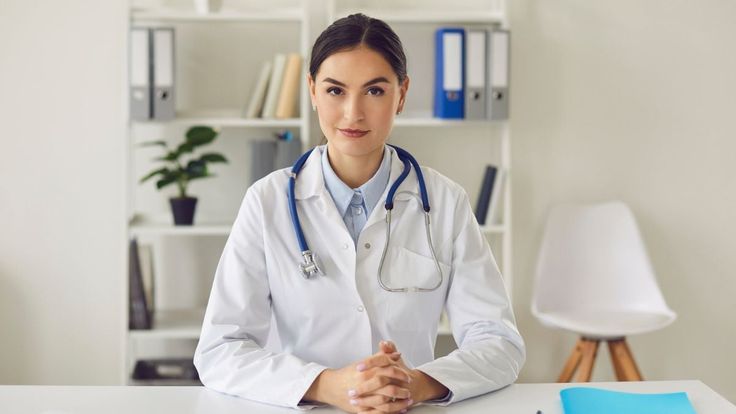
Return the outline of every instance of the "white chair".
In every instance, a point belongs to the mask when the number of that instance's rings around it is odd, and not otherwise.
[[[531,313],[545,325],[575,332],[581,336],[557,381],[570,383],[577,369],[576,381],[589,382],[599,342],[607,340],[617,380],[643,380],[625,340],[626,336],[653,331],[664,327],[673,322],[677,316],[666,304],[660,290],[633,215],[622,201],[588,205],[561,205],[553,209],[548,220],[538,259]]]

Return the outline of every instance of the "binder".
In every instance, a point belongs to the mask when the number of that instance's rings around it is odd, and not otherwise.
[[[493,120],[501,120],[508,119],[509,113],[509,67],[510,33],[506,30],[491,30],[489,38],[489,55],[490,77],[489,82],[490,90],[488,96],[488,119]]]
[[[436,31],[435,40],[435,80],[434,103],[434,116],[439,118],[454,119],[464,119],[464,108],[465,104],[464,91],[464,51],[465,31],[461,28],[441,28]]]
[[[152,118],[156,120],[169,120],[174,119],[175,115],[174,61],[174,28],[155,28],[152,35],[153,53],[153,107]]]
[[[493,165],[487,165],[484,174],[479,196],[477,200],[475,214],[477,220],[480,225],[485,225],[488,214],[489,207],[492,196],[497,174],[497,167]]]
[[[152,315],[148,304],[146,298],[143,284],[141,266],[137,239],[133,238],[129,244],[129,329],[152,329]]]
[[[261,140],[255,140],[250,142],[251,157],[250,162],[250,183],[251,185],[260,179],[266,176],[275,170],[275,161],[277,153],[277,142],[272,139],[265,139]]]
[[[129,89],[130,119],[137,121],[149,120],[151,117],[151,98],[150,67],[150,31],[146,28],[132,28],[130,32],[130,61],[129,70],[130,82]]]
[[[465,96],[465,119],[485,119],[487,116],[486,104],[487,62],[487,30],[472,29],[467,31],[466,35],[465,52],[465,77],[466,81]]]

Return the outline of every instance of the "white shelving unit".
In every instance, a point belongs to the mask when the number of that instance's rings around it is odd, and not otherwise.
[[[223,10],[217,13],[197,14],[191,2],[185,5],[170,2],[176,9],[160,8],[157,0],[131,0],[130,27],[175,27],[175,65],[177,100],[176,118],[170,121],[130,121],[128,131],[129,140],[128,167],[128,237],[146,241],[154,246],[154,257],[157,297],[152,330],[127,330],[124,362],[124,384],[161,384],[167,381],[133,381],[131,376],[135,361],[140,358],[190,355],[199,336],[207,297],[215,266],[205,266],[199,273],[184,266],[169,266],[181,257],[177,249],[206,247],[212,256],[221,251],[247,185],[247,161],[237,157],[248,141],[289,129],[307,146],[310,142],[310,109],[306,86],[302,80],[299,109],[300,117],[292,119],[244,119],[242,115],[262,61],[278,53],[299,52],[305,59],[308,54],[310,20],[303,0],[284,0],[274,6],[264,2],[259,5],[241,1],[241,10]],[[194,125],[208,125],[221,130],[217,142],[223,147],[207,149],[223,153],[231,162],[227,167],[212,166],[216,173],[230,167],[236,170],[222,175],[230,176],[230,183],[219,183],[228,187],[222,191],[239,193],[221,202],[229,206],[229,211],[200,211],[206,195],[201,195],[194,226],[174,226],[166,202],[169,194],[154,190],[149,182],[145,188],[138,185],[137,179],[152,168],[145,163],[152,157],[139,154],[138,142],[170,137],[176,143],[187,128]],[[231,58],[231,49],[241,58],[241,67],[248,73],[229,72],[229,81],[241,88],[222,102],[212,103],[218,98],[217,85],[212,86],[213,92],[208,91],[212,79],[207,76],[208,65],[238,65]],[[159,299],[168,293],[160,290],[186,290],[189,283],[200,287],[192,288],[187,301],[169,300],[159,308]],[[252,35],[267,27],[278,39],[272,42],[261,42],[254,48],[257,37]],[[252,60],[242,56],[246,52],[240,48],[257,49]],[[196,43],[207,35],[215,39],[211,44]],[[221,48],[220,56],[207,49],[216,42],[212,48]],[[194,182],[190,186],[190,192],[198,196]],[[158,284],[166,276],[174,281]],[[206,192],[208,188],[200,188],[198,192]],[[259,7],[248,12],[250,6]]]
[[[385,20],[396,30],[404,43],[409,59],[409,75],[412,79],[406,111],[396,119],[391,139],[417,156],[421,163],[431,166],[463,185],[473,201],[478,192],[485,163],[495,163],[508,172],[504,188],[501,222],[481,227],[492,245],[510,292],[513,284],[511,261],[511,184],[510,131],[507,121],[474,121],[434,119],[431,115],[431,99],[426,99],[434,69],[422,71],[423,63],[433,51],[433,37],[424,37],[438,26],[460,25],[509,28],[503,0],[468,1],[472,6],[454,3],[451,9],[434,9],[430,6],[402,9],[398,0],[391,11],[371,7],[380,1],[325,0],[318,7],[308,0],[292,0],[293,6],[281,7],[286,0],[281,0],[276,9],[260,8],[254,11],[230,10],[202,15],[186,9],[168,9],[139,7],[148,0],[130,0],[136,3],[130,10],[130,26],[173,26],[177,29],[176,50],[196,55],[203,44],[190,47],[188,43],[222,29],[235,31],[255,25],[272,25],[289,33],[295,50],[286,50],[248,38],[242,48],[257,46],[261,52],[259,58],[279,52],[298,51],[306,60],[315,34],[309,31],[312,26],[320,30],[323,23],[357,11]],[[153,330],[127,331],[124,362],[125,383],[138,384],[129,378],[136,359],[147,356],[163,357],[169,355],[168,343],[178,343],[173,353],[186,354],[192,352],[199,336],[204,309],[215,266],[246,188],[247,179],[233,172],[216,183],[224,188],[201,196],[200,205],[204,199],[217,197],[220,193],[237,194],[209,204],[230,206],[228,211],[213,209],[202,211],[199,204],[194,226],[172,226],[165,193],[154,190],[149,182],[142,190],[136,180],[151,168],[144,163],[150,157],[139,154],[135,144],[163,136],[180,138],[188,126],[209,125],[222,130],[218,141],[225,145],[245,145],[254,137],[289,129],[299,137],[305,149],[314,144],[321,135],[310,105],[306,84],[302,81],[299,118],[282,120],[244,119],[241,115],[262,60],[253,58],[249,75],[238,84],[245,89],[237,106],[230,101],[223,105],[213,105],[211,101],[216,92],[208,94],[201,91],[206,80],[187,77],[185,85],[177,82],[176,89],[186,97],[184,107],[177,107],[177,119],[165,122],[133,122],[129,123],[128,184],[129,215],[128,235],[154,244],[156,278],[169,277],[175,281],[157,285],[157,296],[165,296],[163,290],[179,290],[191,283],[198,287],[182,301],[179,297],[160,306],[158,299]],[[190,248],[203,258],[207,250],[210,262],[199,271],[193,270],[196,266],[183,259],[194,259],[178,252],[182,248]],[[247,169],[247,159],[235,151],[218,150],[230,159],[232,168]],[[447,325],[439,325],[440,336],[452,335]],[[179,38],[180,33],[187,33],[190,28],[193,35]],[[188,63],[177,58],[177,68]],[[440,151],[433,149],[433,145],[446,146]],[[206,193],[209,187],[191,191]],[[305,59],[302,72],[306,73],[308,63]],[[437,153],[450,154],[438,159]],[[272,54],[263,51],[273,46]],[[197,93],[186,94],[188,87]],[[198,106],[198,98],[206,103]]]

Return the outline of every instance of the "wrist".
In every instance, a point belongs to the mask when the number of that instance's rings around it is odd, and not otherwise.
[[[414,384],[412,392],[412,397],[415,402],[420,402],[442,398],[449,392],[449,389],[432,377],[420,370],[415,369],[411,371],[412,384]]]
[[[329,404],[330,403],[327,391],[331,389],[329,385],[335,370],[325,369],[317,376],[310,387],[304,395],[302,400],[317,403]]]

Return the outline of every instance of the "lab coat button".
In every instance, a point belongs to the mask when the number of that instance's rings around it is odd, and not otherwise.
[[[369,243],[365,243],[364,247],[367,249],[370,249],[371,248],[371,244]]]
[[[342,247],[345,251],[346,250],[349,248],[349,245],[346,243],[344,243]]]
[[[364,307],[362,305],[357,307],[358,312],[362,312],[364,311]]]

